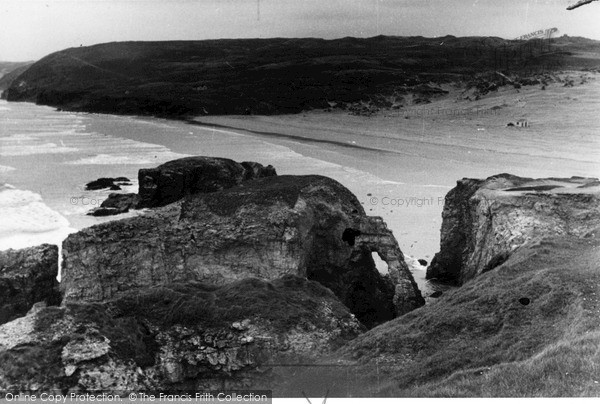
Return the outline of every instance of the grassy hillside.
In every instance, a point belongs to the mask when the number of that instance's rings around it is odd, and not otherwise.
[[[445,94],[437,85],[450,82],[477,82],[477,74],[492,73],[487,79],[503,84],[507,80],[493,72],[500,71],[511,77],[551,72],[561,69],[592,69],[600,67],[600,42],[579,38],[564,37],[551,40],[514,41],[487,37],[472,37],[458,38],[451,36],[436,38],[379,36],[365,39],[345,38],[334,40],[285,38],[160,42],[121,42],[69,49],[51,54],[34,64],[16,80],[7,92],[7,98],[12,101],[29,101],[74,110],[129,114],[144,114],[174,117],[203,114],[263,114],[292,113],[313,108],[342,107],[362,101],[386,107],[400,107],[406,94],[415,94],[416,102],[427,102],[430,98]]]
[[[284,389],[322,395],[328,388],[332,396],[366,396],[370,395],[432,397],[495,396],[600,396],[600,239],[597,232],[587,239],[561,238],[545,239],[522,248],[504,264],[445,294],[433,303],[371,330],[354,340],[326,363],[344,364],[344,367],[318,367],[307,372],[295,372],[293,381]]]

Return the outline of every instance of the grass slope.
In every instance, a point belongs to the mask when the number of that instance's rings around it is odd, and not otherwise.
[[[371,395],[431,397],[600,396],[600,241],[597,231],[595,236],[586,239],[560,238],[545,239],[523,247],[501,266],[444,295],[434,302],[363,334],[340,351],[331,361],[349,365],[343,370],[324,367],[294,375],[297,379],[286,387],[287,392],[305,390],[320,395],[329,388],[333,396],[367,396]],[[524,298],[530,299],[526,306],[519,301]]]
[[[313,108],[325,108],[338,103],[374,102],[391,108],[408,91],[422,102],[445,93],[434,85],[459,80],[471,81],[476,73],[501,71],[509,75],[513,73],[528,74],[565,69],[597,68],[600,64],[600,42],[580,38],[560,37],[549,42],[540,40],[514,41],[491,37],[439,38],[377,36],[363,39],[347,38],[328,40],[311,38],[297,39],[278,38],[194,41],[138,42],[120,42],[68,49],[48,55],[21,74],[7,92],[8,101],[29,101],[74,110],[111,113],[156,115],[174,117],[204,114],[239,114],[250,113],[267,114],[292,113]],[[505,80],[493,72],[494,80]]]

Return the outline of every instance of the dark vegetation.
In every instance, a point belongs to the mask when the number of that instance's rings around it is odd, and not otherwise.
[[[207,114],[270,114],[293,113],[316,108],[344,108],[357,113],[368,113],[374,108],[401,108],[405,94],[413,94],[416,102],[428,103],[429,99],[446,93],[438,85],[460,82],[483,93],[496,90],[500,84],[526,85],[541,84],[551,78],[542,75],[566,69],[598,69],[600,58],[589,56],[600,51],[600,43],[582,38],[563,37],[550,40],[515,41],[492,37],[457,37],[449,36],[437,38],[380,36],[363,39],[349,37],[335,40],[282,38],[162,42],[122,42],[67,49],[47,56],[33,65],[15,80],[5,94],[9,101],[29,101],[69,110],[178,117]]]
[[[258,318],[271,322],[277,330],[286,331],[302,324],[309,319],[312,324],[326,326],[318,323],[324,317],[319,314],[322,299],[337,302],[331,306],[335,315],[342,317],[348,311],[335,297],[331,291],[315,282],[290,275],[271,281],[254,278],[248,278],[225,286],[217,287],[197,283],[177,284],[134,291],[123,297],[108,303],[109,311],[117,318],[135,313],[137,319],[145,319],[165,329],[176,324],[191,326],[201,323],[203,327],[217,328],[222,327],[227,328],[235,321]]]

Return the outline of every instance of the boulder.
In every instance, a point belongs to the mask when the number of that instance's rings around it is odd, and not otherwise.
[[[142,216],[96,225],[69,236],[63,244],[63,276],[61,285],[66,302],[100,302],[128,294],[131,290],[176,282],[197,281],[214,285],[223,285],[249,277],[271,280],[290,275],[313,279],[330,288],[357,316],[365,325],[371,327],[422,305],[424,301],[405,262],[396,240],[380,218],[366,216],[361,204],[351,192],[334,180],[320,176],[276,176],[246,181],[239,186],[209,193],[189,195],[182,201],[149,212]],[[378,272],[371,255],[375,251],[389,264],[389,276],[383,276]],[[360,231],[352,243],[347,239],[348,228]]]
[[[131,185],[130,181],[127,177],[122,177],[112,178],[104,177],[87,183],[85,189],[89,191],[90,190],[99,190],[103,189],[120,190],[120,185]]]
[[[89,211],[87,214],[94,216],[104,216],[115,215],[125,213],[132,209],[136,208],[139,202],[139,198],[137,194],[133,193],[117,194],[119,193],[111,193],[108,198],[104,200],[100,206]]]
[[[446,196],[442,215],[441,246],[427,270],[427,278],[455,284],[461,284],[484,272],[494,269],[506,261],[515,250],[535,239],[557,235],[589,236],[600,227],[600,183],[597,179],[580,177],[535,179],[519,177],[507,174],[501,174],[484,179],[462,179]]]
[[[218,287],[196,283],[162,285],[133,291],[102,303],[71,303],[58,307],[37,307],[24,317],[0,326],[0,390],[17,392],[50,391],[92,391],[116,394],[124,392],[167,392],[256,389],[269,389],[290,376],[290,372],[329,354],[361,333],[364,328],[331,291],[315,282],[291,275],[275,280],[246,279]]]
[[[60,296],[57,279],[58,271],[58,249],[56,245],[43,244],[39,246],[16,250],[0,251],[0,324],[4,323],[25,315],[36,302],[45,302],[49,305],[55,305],[60,304]]]
[[[277,175],[275,169],[270,165],[266,167],[258,163],[252,162],[246,162],[238,163],[230,159],[198,156],[169,161],[155,168],[139,170],[138,176],[139,184],[139,208],[158,207],[163,206],[181,199],[189,194],[214,192],[241,184],[244,181]]]

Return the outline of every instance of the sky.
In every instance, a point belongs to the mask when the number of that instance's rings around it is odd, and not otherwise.
[[[505,38],[514,38],[537,30],[557,27],[559,35],[582,36],[600,40],[600,1],[567,12],[566,7],[577,0],[0,0],[0,61],[17,61],[36,60],[50,53],[71,47],[92,45],[105,42],[135,40],[194,40],[224,38],[314,37],[331,39],[348,36],[365,37],[384,35],[437,37],[449,34],[457,36],[499,36]]]

